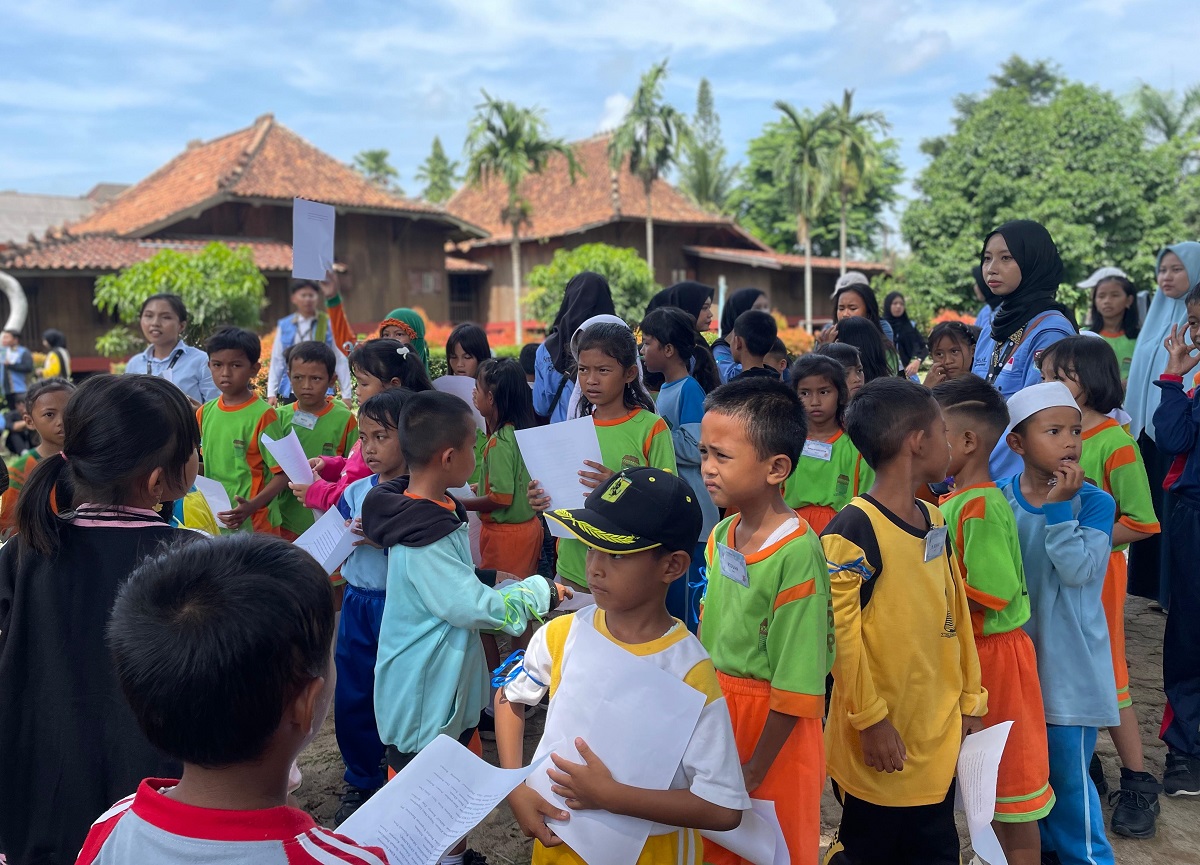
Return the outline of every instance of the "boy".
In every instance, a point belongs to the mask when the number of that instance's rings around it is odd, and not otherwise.
[[[144,734],[160,751],[183,764],[180,780],[145,779],[134,794],[120,801],[96,821],[77,860],[80,865],[129,865],[150,861],[160,865],[229,862],[263,865],[386,862],[386,854],[320,828],[307,814],[288,805],[289,767],[323,724],[332,694],[329,648],[335,625],[329,578],[308,554],[275,537],[237,535],[194,540],[146,559],[125,584],[115,603],[107,634],[118,680]]]
[[[288,478],[282,472],[269,479],[275,467],[273,461],[261,446],[261,436],[265,433],[276,440],[286,435],[275,410],[255,394],[251,386],[260,371],[261,343],[255,333],[235,327],[224,327],[215,332],[206,344],[210,370],[221,395],[197,409],[197,421],[200,427],[204,476],[222,483],[236,507],[216,515],[224,531],[249,530],[277,534],[279,522],[277,497],[287,489]]]
[[[1098,793],[1087,771],[1099,727],[1115,727],[1119,721],[1107,622],[1101,596],[1110,553],[1116,503],[1110,495],[1086,481],[1079,461],[1082,445],[1082,415],[1068,387],[1058,380],[1029,386],[1009,399],[1010,425],[1006,444],[1024,461],[1024,472],[997,482],[1015,515],[1033,615],[1024,627],[1034,642],[1046,716],[1050,777],[1057,803],[1041,823],[1042,845],[1066,865],[1111,865],[1115,860],[1107,838]]]
[[[309,459],[332,456],[347,457],[354,441],[357,425],[353,415],[343,402],[327,395],[336,370],[336,352],[323,342],[308,341],[296,344],[285,352],[289,379],[297,401],[277,408],[279,423],[284,431],[294,430]],[[302,504],[294,495],[282,495],[279,500],[282,536],[287,540],[294,540],[314,523],[313,511]]]
[[[770,352],[778,334],[777,324],[769,313],[759,310],[750,310],[739,315],[735,322],[735,331],[730,343],[731,352],[735,361],[741,364],[743,371],[734,378],[749,377],[763,377],[779,380],[780,374],[778,369],[765,367],[765,356]]]
[[[776,370],[785,382],[789,380],[788,369],[790,361],[788,352],[786,346],[780,338],[776,337],[769,352],[764,356],[764,364],[767,368]]]
[[[351,374],[346,356],[336,351],[334,328],[329,313],[325,311],[321,293],[332,288],[331,298],[338,297],[335,305],[340,307],[336,274],[330,270],[321,290],[312,280],[297,280],[292,283],[291,299],[296,312],[277,321],[268,370],[267,400],[272,407],[293,401],[295,397],[294,390],[288,376],[285,355],[286,350],[301,342],[312,341],[325,343],[336,352],[336,373],[343,401],[350,404],[351,386]],[[344,312],[339,308],[338,314],[344,318]]]
[[[375,674],[374,699],[379,734],[387,749],[388,770],[399,772],[440,733],[479,748],[476,727],[490,696],[490,678],[478,632],[485,629],[520,635],[534,617],[544,617],[566,593],[547,578],[536,574],[499,591],[493,588],[496,571],[476,571],[472,563],[466,512],[446,491],[466,484],[475,467],[475,426],[470,408],[457,396],[432,390],[411,396],[399,418],[399,438],[409,475],[381,484],[367,494],[361,510],[364,536],[387,550],[387,576]],[[465,848],[465,839],[440,861],[446,865],[459,865],[483,858]]]
[[[991,480],[988,468],[989,456],[1008,426],[1009,416],[1003,397],[983,380],[971,374],[935,386],[932,393],[944,409],[951,452],[948,474],[955,479],[955,491],[942,497],[940,507],[947,524],[954,552],[970,603],[972,628],[989,705],[983,724],[988,727],[1006,721],[1014,722],[1000,765],[993,825],[1010,865],[1040,865],[1039,821],[1054,807],[1054,793],[1050,786],[1044,710],[1033,642],[1022,628],[1031,615],[1016,523],[1005,497]]]
[[[496,702],[497,747],[503,768],[523,766],[524,706],[534,706],[549,690],[553,707],[563,665],[569,657],[577,629],[592,628],[622,648],[676,676],[706,696],[706,704],[669,790],[641,790],[614,781],[602,763],[603,756],[582,748],[585,765],[556,760],[552,777],[581,808],[598,808],[655,822],[638,862],[694,862],[701,849],[697,829],[727,830],[737,826],[749,805],[727,709],[710,659],[698,640],[665,608],[668,586],[688,573],[694,540],[703,522],[696,495],[685,481],[659,469],[638,467],[613,475],[588,496],[583,509],[550,511],[545,514],[588,546],[587,572],[597,605],[554,620],[536,633],[520,664],[498,692]],[[509,794],[510,807],[526,835],[535,838],[533,863],[580,863],[577,853],[562,844],[545,822],[547,816],[566,819],[524,783]]]
[[[865,385],[847,409],[846,433],[876,474],[871,490],[842,509],[823,532],[822,541],[831,577],[837,653],[826,733],[826,756],[843,805],[841,827],[825,861],[829,865],[859,865],[881,862],[921,865],[958,865],[960,849],[954,818],[954,779],[961,738],[980,729],[987,702],[971,630],[968,598],[948,543],[944,519],[937,509],[913,498],[918,486],[944,480],[949,460],[946,426],[937,403],[926,388],[901,378],[882,378]]]
[[[699,638],[712,659],[730,710],[747,792],[756,799],[773,800],[793,865],[813,865],[819,850],[820,796],[825,777],[822,724],[826,678],[834,655],[828,571],[817,535],[783,500],[781,486],[795,466],[806,438],[806,418],[798,396],[782,382],[752,377],[732,381],[708,396],[701,428],[701,475],[716,506],[738,512],[717,525],[706,547],[707,583]],[[704,861],[720,865],[741,862],[734,854],[706,841]]]

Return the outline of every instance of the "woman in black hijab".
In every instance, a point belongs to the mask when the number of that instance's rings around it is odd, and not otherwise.
[[[550,331],[535,355],[535,379],[533,393],[534,406],[538,415],[550,419],[551,423],[565,420],[570,395],[569,386],[572,374],[573,359],[569,341],[582,323],[595,315],[616,314],[608,282],[604,277],[594,272],[584,271],[571,278],[566,287],[563,299]]]
[[[729,342],[734,329],[734,323],[741,314],[752,309],[770,310],[770,303],[765,293],[758,289],[744,288],[733,293],[726,301],[721,311],[720,325],[721,329],[720,338],[712,345],[712,353],[719,371],[721,382],[727,382],[742,371],[741,365],[734,360]]]
[[[708,394],[722,383],[710,346],[703,335],[710,327],[713,317],[712,311],[713,287],[694,281],[683,281],[662,290],[653,296],[646,308],[646,315],[658,308],[675,307],[689,314],[695,320],[696,326],[695,350],[692,361],[690,373]],[[657,392],[662,384],[662,375],[646,371],[643,381],[652,392]]]
[[[911,377],[917,374],[921,363],[927,355],[927,347],[925,341],[907,314],[905,299],[901,292],[893,291],[885,297],[883,309],[883,320],[889,324],[893,332],[893,342],[897,351],[906,376]]]

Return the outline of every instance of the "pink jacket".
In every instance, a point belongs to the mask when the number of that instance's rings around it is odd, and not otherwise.
[[[307,491],[304,503],[306,507],[326,511],[336,506],[343,492],[350,484],[371,474],[361,455],[360,442],[355,442],[348,458],[332,457],[322,457],[324,465],[319,478],[312,483]]]

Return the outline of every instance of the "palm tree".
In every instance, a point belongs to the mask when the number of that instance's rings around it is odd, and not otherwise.
[[[1173,90],[1162,91],[1143,83],[1134,94],[1134,117],[1144,126],[1147,136],[1169,142],[1181,137],[1200,135],[1200,85],[1195,85],[1185,90],[1181,98]]]
[[[646,199],[646,261],[653,273],[653,218],[651,194],[653,183],[675,164],[682,148],[690,138],[687,122],[683,114],[673,107],[663,102],[662,91],[667,69],[667,60],[663,60],[643,75],[625,118],[612,134],[608,148],[611,170],[620,171],[624,160],[628,155],[630,171],[642,180]]]
[[[390,151],[386,149],[375,149],[362,151],[353,157],[353,167],[373,185],[383,191],[395,194],[402,195],[402,191],[396,182],[399,176],[398,172],[389,162]]]
[[[811,250],[810,226],[813,220],[824,209],[830,190],[836,140],[830,133],[835,130],[836,118],[828,109],[816,115],[806,109],[802,114],[786,101],[776,101],[775,105],[790,125],[786,130],[788,144],[782,149],[774,170],[776,177],[782,180],[790,205],[797,213],[797,239],[805,254],[805,327],[811,331],[813,315]]]
[[[846,273],[847,216],[850,200],[859,198],[875,172],[880,168],[881,161],[873,133],[884,133],[890,127],[881,111],[854,113],[852,106],[853,90],[846,89],[841,105],[829,104],[825,111],[834,117],[833,129],[838,141],[834,167],[840,210],[839,260],[841,274]]]
[[[507,188],[507,200],[500,217],[511,226],[512,236],[510,244],[515,320],[515,337],[517,346],[523,343],[520,252],[520,228],[530,217],[529,203],[519,194],[520,185],[528,176],[540,174],[553,154],[558,154],[566,158],[570,179],[573,184],[579,168],[573,149],[561,139],[550,137],[540,108],[520,108],[512,102],[495,99],[483,90],[483,102],[479,106],[469,128],[465,146],[468,185],[481,186],[493,178],[501,180]]]

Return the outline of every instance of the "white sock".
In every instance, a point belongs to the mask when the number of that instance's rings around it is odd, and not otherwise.
[[[438,865],[462,865],[465,853],[460,853],[456,854],[444,854],[439,860]]]

